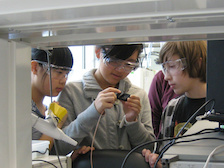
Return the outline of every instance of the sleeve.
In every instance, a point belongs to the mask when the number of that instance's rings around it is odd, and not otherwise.
[[[169,138],[174,136],[173,132],[174,132],[175,121],[173,119],[178,107],[184,99],[184,96],[181,96],[181,97],[170,100],[168,104],[164,110],[164,111],[161,118],[160,128],[160,132],[159,137],[162,138]],[[165,144],[164,142],[163,144]]]
[[[79,92],[72,87],[68,85],[63,89],[58,99],[59,103],[59,104],[67,109],[68,115],[67,119],[62,129],[66,135],[67,135],[75,140],[79,143],[81,143],[83,139],[84,138],[91,132],[94,127],[95,126],[100,115],[97,111],[95,107],[93,101],[90,105],[90,106],[83,111],[82,103],[80,102],[84,101],[83,94],[81,97],[80,92]],[[74,147],[62,141],[57,141],[59,152],[59,153],[63,155],[67,154],[72,151]]]
[[[159,131],[159,126],[163,109],[161,100],[162,98],[162,84],[161,77],[160,73],[162,73],[160,70],[154,77],[149,89],[148,98],[150,103],[152,114],[152,122],[154,130],[156,137]]]
[[[169,116],[172,115],[173,115],[174,111],[174,106],[172,102],[174,101],[171,100],[166,107],[163,112],[161,118],[160,127],[158,135],[158,139],[162,139],[171,138],[170,133],[171,129],[170,131],[170,126],[172,122],[172,117]],[[165,141],[163,142],[159,142],[160,149],[168,143],[169,143],[169,141]],[[169,133],[167,132],[168,130],[169,132]]]
[[[143,92],[143,95],[141,97],[142,101],[141,102],[142,108],[137,122],[130,124],[129,124],[126,126],[128,135],[130,139],[130,144],[131,142],[132,147],[134,147],[145,142],[152,141],[156,140],[155,139],[154,133],[152,125],[151,113],[151,109],[149,103],[149,101],[147,95],[145,91],[141,91]]]

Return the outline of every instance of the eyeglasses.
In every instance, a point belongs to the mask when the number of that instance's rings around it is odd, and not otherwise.
[[[166,75],[168,71],[170,73],[168,74],[175,75],[179,74],[179,72],[184,70],[187,67],[186,58],[180,58],[182,59],[178,59],[173,61],[167,61],[162,64],[162,69],[164,74]]]
[[[139,67],[139,63],[137,62],[132,62],[119,59],[108,57],[104,57],[103,61],[105,65],[107,65],[109,67],[117,69],[119,68],[119,69],[123,68],[124,71],[129,72],[130,72],[137,69]]]
[[[42,64],[43,68],[46,69],[48,74],[50,74],[50,71],[49,70],[51,69],[51,76],[53,79],[60,80],[66,78],[67,80],[68,76],[68,75],[71,70],[72,69],[68,67],[58,66],[51,64],[50,65],[51,68],[50,69],[48,63],[46,62],[35,60],[37,62],[41,64]]]

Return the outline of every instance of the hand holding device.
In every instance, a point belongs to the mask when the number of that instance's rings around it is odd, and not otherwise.
[[[124,101],[128,101],[126,100],[131,96],[129,94],[123,93],[117,93],[117,99]]]
[[[101,114],[103,114],[105,110],[105,109],[109,109],[113,107],[116,100],[117,99],[116,94],[116,93],[120,93],[121,91],[119,89],[111,87],[109,87],[100,92],[99,93],[96,98],[94,102],[94,104],[96,108],[97,111]]]
[[[139,97],[134,95],[130,95],[130,97],[126,100],[128,101],[123,101],[122,104],[123,102],[123,106],[124,112],[126,116],[126,120],[129,122],[137,121],[138,116],[141,110],[141,106],[140,99]]]

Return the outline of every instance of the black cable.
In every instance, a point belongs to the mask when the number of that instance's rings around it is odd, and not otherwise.
[[[121,168],[123,168],[127,160],[131,153],[132,153],[139,148],[143,146],[158,142],[160,141],[156,140],[154,141],[146,142],[137,146],[129,151],[126,155],[122,163]]]
[[[183,130],[190,121],[192,121],[193,117],[194,119],[195,117],[201,110],[201,109],[205,107],[208,103],[213,102],[212,107],[211,105],[210,111],[214,108],[215,102],[215,100],[213,99],[206,101],[194,114],[190,117],[181,129],[177,134],[176,137],[180,137],[179,136]]]
[[[221,132],[222,130],[218,128],[219,129],[214,128],[216,129],[205,129],[198,131],[198,132],[187,135],[184,135],[180,137],[176,137],[168,138],[160,139],[153,141],[149,141],[141,144],[137,146],[128,152],[124,159],[122,163],[121,168],[123,168],[128,158],[131,154],[132,153],[136,150],[146,145],[153,144],[151,143],[156,143],[164,141],[170,141],[174,139],[179,139],[187,137],[199,135],[212,133],[217,132]],[[211,131],[209,132],[204,132],[206,131]]]
[[[58,167],[52,163],[48,161],[39,159],[36,159],[31,161],[39,161],[47,163],[51,165],[56,168]]]
[[[217,132],[221,132],[222,130],[218,128],[214,128],[216,129],[204,129],[195,133],[189,135],[196,136],[194,135],[199,135],[200,134],[201,135],[211,133]],[[171,140],[170,141],[170,142],[165,145],[164,146],[160,152],[160,154],[163,153],[162,156],[165,152],[162,151],[167,151],[172,145],[173,140],[178,139],[180,138],[178,137],[176,137]],[[187,137],[186,135],[183,135],[182,138]],[[213,131],[211,132],[203,132],[205,131]],[[155,162],[157,165],[158,162],[159,161]]]
[[[175,144],[181,143],[185,143],[197,141],[202,140],[212,140],[210,139],[215,140],[220,140],[224,141],[224,138],[209,137],[205,137],[203,138],[199,138],[190,140],[180,141],[172,143],[167,147],[166,146],[166,150],[165,150],[159,155],[163,155],[169,148]]]
[[[49,80],[50,88],[50,92],[51,104],[52,102],[52,80],[51,75],[52,77],[51,72],[51,68],[50,64],[51,65],[49,56],[50,57],[52,55],[48,50],[44,51],[47,53],[48,66],[49,74]],[[55,151],[60,165],[61,167],[62,168],[63,168],[59,157],[58,150],[55,140],[56,139],[53,139]]]
[[[219,140],[224,141],[224,138],[210,137],[205,137],[203,138],[199,138],[190,140],[186,140],[175,142],[175,144],[182,143],[192,142],[202,140]]]
[[[50,60],[50,58],[49,58],[52,54],[47,50],[45,51],[47,55],[48,64],[49,78],[50,88],[50,92],[51,104],[52,102],[52,81],[51,76],[52,76],[51,72],[51,68],[50,63],[51,65]]]
[[[214,99],[213,99],[206,101],[189,119],[188,120],[178,133],[176,137],[172,138],[162,139],[155,141],[147,142],[140,145],[134,148],[128,153],[123,161],[121,168],[123,168],[124,165],[127,159],[132,152],[141,147],[151,143],[160,142],[164,141],[171,140],[165,147],[166,148],[163,147],[161,151],[163,151],[165,149],[165,151],[169,149],[170,145],[171,147],[173,142],[174,143],[176,139],[179,139],[179,136],[180,134],[189,122],[199,113],[202,108],[212,101],[213,101],[213,103],[210,109],[210,112],[214,107],[214,101],[215,103]],[[156,168],[156,166],[160,158],[161,158],[164,152],[159,152],[161,153],[160,154],[156,161],[154,167],[155,168]],[[187,136],[182,136],[182,138],[185,137]],[[199,132],[201,132],[200,130]],[[161,154],[162,153],[162,155]]]
[[[175,142],[176,141],[171,141],[163,148],[162,153],[161,151],[154,165],[154,168],[156,168],[157,165],[160,159],[160,157],[161,159],[163,155]]]
[[[213,109],[214,105],[214,99],[213,99],[211,100],[210,100],[206,102],[192,115],[187,121],[178,133],[177,132],[176,138],[179,137],[180,134],[189,122],[200,112],[200,110],[210,102],[213,101],[213,103],[210,109],[210,111]],[[165,147],[171,143],[174,143],[172,141],[170,142],[166,145],[165,144],[164,148],[167,148]],[[162,148],[160,152],[164,149]],[[173,139],[174,142],[176,139]]]
[[[193,117],[194,119],[195,117],[201,110],[201,109],[205,107],[208,103],[213,102],[212,107],[211,105],[210,111],[212,111],[212,108],[213,110],[215,104],[215,100],[213,99],[206,101],[195,113],[191,116],[180,130],[177,134],[176,137],[178,138],[182,132],[183,130],[190,121],[192,121]],[[158,162],[162,157],[165,152],[162,151],[165,150],[165,151],[169,149],[169,147],[170,147],[172,146],[176,139],[173,139],[172,141],[168,143],[169,144],[165,146],[165,148],[163,147],[159,156],[156,161],[154,165],[154,168],[156,168]]]
[[[61,161],[59,157],[58,149],[54,138],[53,142],[54,140],[54,146],[57,157],[61,168],[63,168]]]
[[[32,151],[32,153],[38,153],[43,154],[43,155],[47,153],[48,150],[49,152],[49,148],[45,148],[47,149],[43,152],[37,151]]]

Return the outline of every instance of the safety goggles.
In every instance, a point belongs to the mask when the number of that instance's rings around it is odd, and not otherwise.
[[[44,69],[46,69],[48,74],[50,74],[50,70],[51,70],[51,77],[54,79],[60,80],[66,78],[67,80],[69,72],[72,70],[71,68],[62,66],[58,66],[56,65],[50,64],[50,69],[48,64],[49,63],[37,60],[33,60],[41,64]]]
[[[173,61],[167,61],[163,63],[162,64],[162,69],[164,74],[166,75],[168,73],[172,75],[176,75],[178,74],[185,69],[186,69],[187,65],[186,60],[186,58],[180,58],[182,59],[178,59]]]
[[[139,67],[139,63],[137,62],[132,62],[119,59],[115,58],[108,57],[104,57],[103,60],[104,64],[111,68],[120,69],[118,70],[122,69],[126,72],[130,72],[137,69]]]

